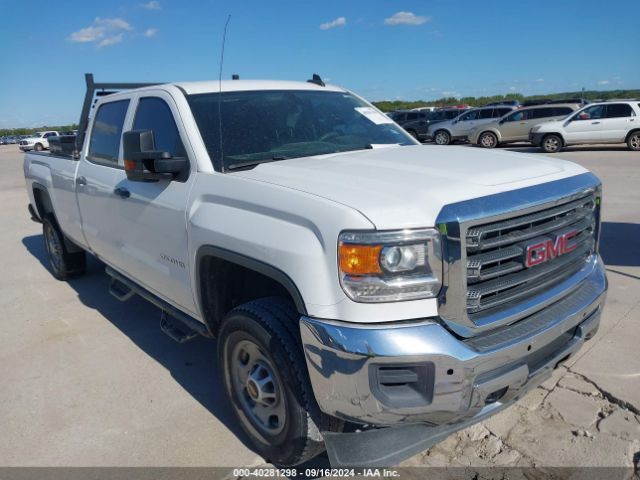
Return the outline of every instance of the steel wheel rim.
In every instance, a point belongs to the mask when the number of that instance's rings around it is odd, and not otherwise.
[[[44,230],[45,244],[51,266],[55,272],[60,272],[62,261],[62,246],[56,233],[53,229],[51,225],[47,223]]]
[[[247,340],[242,340],[235,345],[231,354],[230,370],[231,384],[243,411],[253,426],[267,435],[274,436],[280,433],[284,429],[286,418],[286,409],[285,400],[279,378],[271,360],[254,342]]]
[[[556,151],[558,148],[559,144],[558,139],[554,137],[550,137],[550,138],[545,139],[545,146],[547,150],[552,151]]]
[[[481,142],[484,147],[490,147],[494,146],[495,142],[493,136],[489,134],[482,135]]]

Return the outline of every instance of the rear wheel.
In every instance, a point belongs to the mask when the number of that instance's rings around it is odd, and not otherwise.
[[[308,376],[297,324],[298,315],[292,304],[284,299],[268,298],[249,302],[235,308],[227,315],[219,333],[218,355],[226,391],[241,426],[252,441],[257,452],[274,465],[289,466],[300,464],[324,451],[324,443],[320,432],[324,430],[339,431],[342,427],[342,422],[320,412],[315,400]]]
[[[562,147],[562,140],[560,136],[555,134],[551,134],[544,137],[541,143],[541,148],[547,153],[556,153],[560,151]]]
[[[637,131],[630,134],[627,140],[627,145],[630,150],[635,151],[640,151],[640,131]]]
[[[434,138],[434,142],[439,145],[449,145],[451,142],[451,137],[449,133],[445,130],[439,130],[435,133]]]
[[[498,144],[497,136],[493,133],[489,132],[485,132],[480,135],[478,140],[478,144],[484,148],[495,148]]]
[[[44,216],[43,221],[43,238],[47,255],[53,276],[59,280],[65,280],[71,276],[82,275],[86,269],[86,256],[84,251],[69,253],[64,241],[64,235],[61,231],[53,215],[49,214]]]
[[[419,140],[417,133],[415,130],[407,130],[407,131],[414,139]]]

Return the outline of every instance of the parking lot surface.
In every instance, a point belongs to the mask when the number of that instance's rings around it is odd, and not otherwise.
[[[0,339],[0,466],[255,466],[264,463],[247,445],[232,416],[216,372],[214,342],[201,338],[179,345],[159,331],[159,310],[136,297],[123,305],[107,292],[109,281],[100,262],[90,258],[87,275],[67,283],[54,280],[47,269],[40,225],[30,221],[22,172],[22,155],[15,145],[0,146],[0,265],[0,305],[4,317]],[[408,460],[402,465],[521,466],[631,466],[640,461],[640,230],[640,154],[621,147],[570,148],[554,156],[582,164],[601,177],[604,187],[603,225],[601,247],[610,283],[608,299],[598,334],[548,381],[509,409],[487,421],[453,435],[430,450]],[[512,150],[540,154],[535,148],[523,147]],[[425,146],[425,162],[431,147]]]

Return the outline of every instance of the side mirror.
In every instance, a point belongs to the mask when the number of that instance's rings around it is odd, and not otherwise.
[[[169,152],[155,151],[155,145],[153,131],[149,130],[136,130],[123,133],[123,143],[124,165],[127,178],[131,181],[148,181],[173,180],[178,175],[188,169],[188,160],[183,157],[177,157],[173,158]]]

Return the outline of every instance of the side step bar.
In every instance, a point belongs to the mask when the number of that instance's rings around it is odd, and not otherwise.
[[[130,299],[135,295],[138,295],[159,308],[161,312],[160,327],[163,332],[179,343],[183,343],[199,335],[207,337],[211,336],[206,326],[197,320],[179,310],[129,279],[109,267],[106,267],[106,272],[111,278],[109,289],[110,294],[119,300],[124,302]]]

